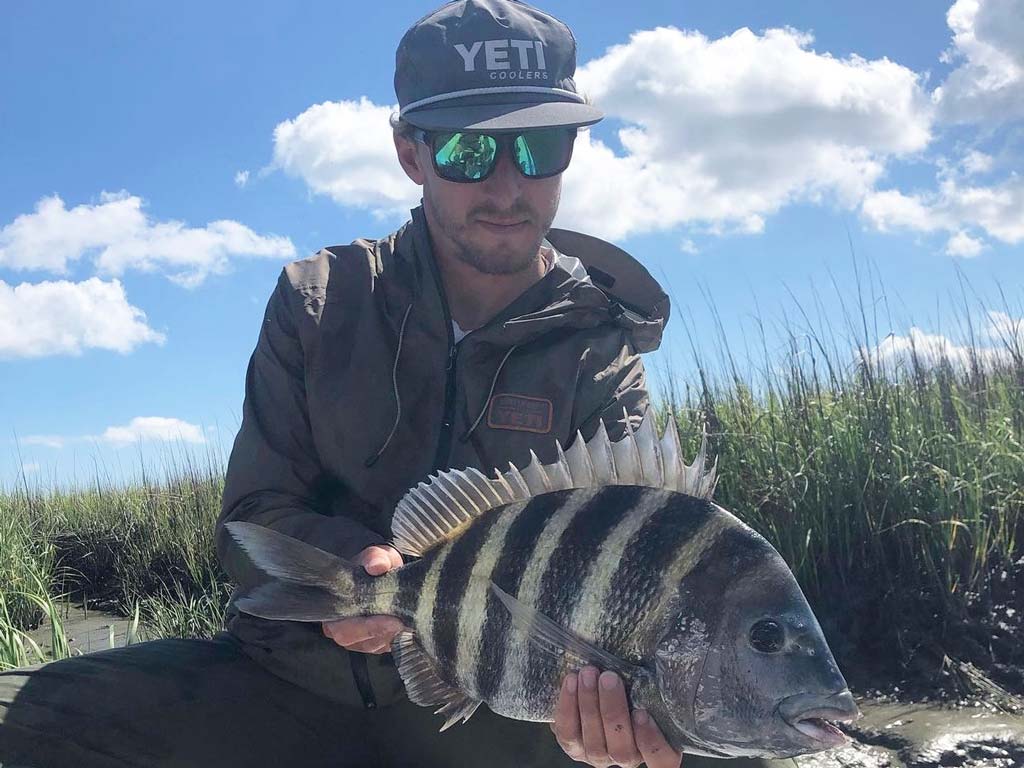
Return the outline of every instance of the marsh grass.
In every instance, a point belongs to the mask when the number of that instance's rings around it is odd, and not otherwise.
[[[920,334],[897,339],[879,334],[880,317],[865,306],[888,308],[883,296],[865,300],[857,284],[853,311],[846,307],[842,290],[835,291],[846,316],[845,333],[814,323],[794,300],[802,322],[783,321],[784,352],[770,355],[764,324],[757,319],[761,359],[739,362],[722,335],[714,362],[694,343],[694,375],[665,377],[673,384],[663,399],[695,451],[703,429],[721,471],[715,501],[737,514],[772,542],[795,572],[839,657],[862,683],[905,677],[908,681],[948,677],[947,664],[968,660],[1024,692],[1022,629],[1024,597],[1024,326],[1003,302],[1002,312],[970,312],[965,289],[955,318],[961,332],[942,344]],[[970,317],[990,318],[985,345]]]
[[[24,483],[0,496],[0,664],[19,666],[41,660],[39,647],[32,645],[25,632],[38,627],[45,617],[52,633],[52,653],[46,658],[64,658],[69,652],[59,605],[65,600],[134,617],[128,628],[128,642],[165,636],[210,636],[219,629],[227,593],[226,582],[214,552],[213,531],[223,485],[223,469],[212,454],[203,456],[180,449],[166,457],[164,481],[151,481],[143,470],[138,481],[122,485],[96,482],[88,487],[61,489],[33,488]]]
[[[771,541],[794,570],[851,681],[862,686],[903,677],[931,680],[953,660],[972,664],[1019,692],[1024,686],[1018,672],[1024,661],[1019,641],[1024,602],[1024,353],[1019,325],[1004,328],[995,343],[985,346],[967,322],[962,347],[933,349],[912,340],[899,355],[885,355],[887,337],[878,336],[879,318],[863,309],[880,303],[858,295],[843,332],[813,322],[794,299],[798,321],[783,320],[781,350],[770,350],[763,321],[757,320],[761,359],[738,361],[721,334],[712,360],[694,343],[692,365],[662,377],[672,383],[660,397],[659,419],[675,418],[692,457],[705,431],[721,473],[715,501],[739,515]],[[50,592],[126,612],[139,605],[143,636],[209,636],[221,626],[228,587],[214,555],[213,530],[222,489],[223,460],[180,452],[163,469],[161,482],[144,477],[131,484],[96,483],[90,488],[30,489],[27,485],[0,493],[0,638],[8,664],[24,658],[22,629],[32,626],[47,608],[27,595],[45,583]]]

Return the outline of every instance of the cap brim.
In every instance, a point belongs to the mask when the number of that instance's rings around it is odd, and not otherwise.
[[[431,131],[442,130],[506,131],[534,128],[584,126],[595,124],[605,116],[601,111],[589,105],[574,102],[549,101],[529,104],[482,104],[418,109],[402,115],[406,121],[422,129]]]

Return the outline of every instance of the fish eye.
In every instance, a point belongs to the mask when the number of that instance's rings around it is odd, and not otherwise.
[[[783,649],[785,638],[785,629],[777,622],[770,619],[764,619],[755,623],[750,631],[749,640],[752,647],[759,652],[768,653],[776,653]]]

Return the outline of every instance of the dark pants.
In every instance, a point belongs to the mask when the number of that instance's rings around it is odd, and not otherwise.
[[[438,734],[439,717],[405,699],[378,709],[351,708],[320,697],[272,675],[246,656],[232,638],[223,635],[212,641],[167,639],[97,653],[0,674],[0,763],[5,768],[109,768],[131,766],[154,768],[216,766],[220,768],[390,766],[494,766],[578,766],[560,751],[547,725],[502,719],[482,706],[467,723]],[[710,761],[686,755],[683,766],[768,766],[760,761]]]

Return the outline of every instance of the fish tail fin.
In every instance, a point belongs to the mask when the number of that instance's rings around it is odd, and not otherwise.
[[[352,616],[351,606],[344,603],[334,594],[323,588],[303,586],[286,582],[274,581],[260,585],[237,596],[234,602],[239,610],[265,619],[310,622],[331,621]]]
[[[353,563],[302,541],[257,524],[235,521],[226,524],[226,529],[247,554],[257,568],[274,580],[255,587],[235,600],[239,609],[264,618],[303,621],[325,621],[360,614],[356,578],[362,569]]]

